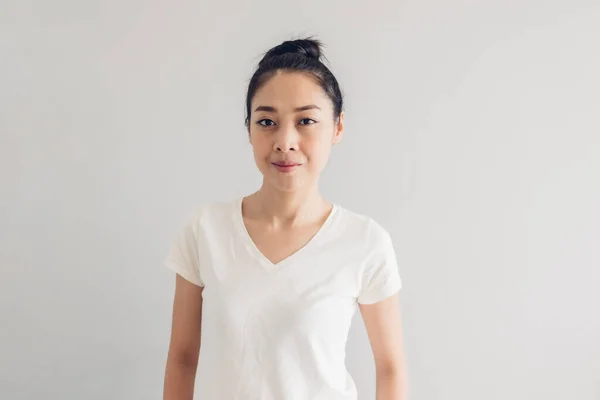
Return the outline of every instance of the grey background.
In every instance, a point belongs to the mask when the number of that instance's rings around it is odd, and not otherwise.
[[[412,400],[600,399],[600,210],[600,77],[600,4],[596,1],[322,1],[205,2],[201,1],[5,1],[0,2],[0,325],[0,399],[160,399],[169,334],[174,276],[162,266],[166,252],[190,212],[201,202],[228,199],[256,190],[260,182],[243,125],[243,101],[247,82],[262,52],[288,38],[315,34],[327,44],[326,54],[347,96],[345,141],[335,149],[321,185],[328,198],[380,221],[393,235],[404,285],[401,297]],[[361,399],[375,399],[372,357],[361,321],[357,317],[348,343],[348,365],[358,385]]]

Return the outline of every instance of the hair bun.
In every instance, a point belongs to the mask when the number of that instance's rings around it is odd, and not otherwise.
[[[260,62],[259,66],[264,64],[269,59],[287,54],[296,54],[304,56],[310,59],[314,59],[315,61],[319,61],[321,57],[321,51],[322,45],[319,40],[307,38],[308,39],[301,39],[286,41],[274,47],[268,51]]]

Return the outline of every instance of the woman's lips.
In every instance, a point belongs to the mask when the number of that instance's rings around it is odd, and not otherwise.
[[[272,164],[278,171],[283,172],[290,172],[294,171],[297,167],[301,166],[301,164],[291,163],[272,163]]]

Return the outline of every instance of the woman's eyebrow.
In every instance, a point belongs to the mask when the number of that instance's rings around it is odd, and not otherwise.
[[[321,108],[316,105],[312,104],[303,106],[294,109],[295,112],[304,111],[312,109],[316,109],[321,110]],[[272,112],[277,113],[277,109],[275,107],[269,106],[258,106],[254,111],[256,112],[261,111]]]

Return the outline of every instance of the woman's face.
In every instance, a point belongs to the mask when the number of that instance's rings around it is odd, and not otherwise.
[[[251,104],[251,117],[249,121],[249,138],[253,149],[255,161],[264,178],[263,184],[269,184],[282,191],[290,191],[316,184],[321,172],[327,164],[332,146],[341,141],[343,130],[343,112],[338,121],[334,120],[332,103],[321,87],[308,75],[303,73],[278,72],[265,83],[255,94]]]

